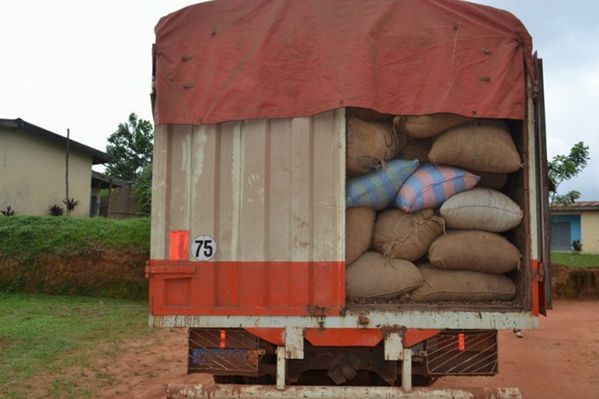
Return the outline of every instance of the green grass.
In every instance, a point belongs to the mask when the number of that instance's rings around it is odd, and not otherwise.
[[[0,397],[14,398],[31,397],[27,393],[34,387],[32,379],[39,374],[54,374],[65,368],[75,365],[84,366],[101,352],[102,357],[110,353],[110,347],[116,353],[119,341],[125,338],[145,336],[151,332],[147,325],[147,303],[142,301],[133,301],[76,297],[12,294],[0,294]],[[49,397],[86,397],[90,394],[78,385],[72,375],[53,380],[47,389]]]
[[[553,264],[559,264],[568,267],[574,268],[578,268],[599,267],[599,255],[591,254],[578,254],[571,252],[559,252],[555,251],[551,253],[551,260]]]
[[[37,260],[42,254],[51,253],[59,255],[69,255],[75,253],[84,253],[103,248],[131,248],[149,252],[150,238],[150,218],[135,218],[120,220],[100,218],[19,216],[0,217],[0,256],[8,256],[28,263]]]

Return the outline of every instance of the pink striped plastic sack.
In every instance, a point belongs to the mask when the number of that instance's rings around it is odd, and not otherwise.
[[[424,165],[409,177],[400,190],[394,202],[395,206],[406,212],[415,212],[423,209],[436,208],[453,195],[472,188],[477,184],[479,177],[462,169],[446,166]]]

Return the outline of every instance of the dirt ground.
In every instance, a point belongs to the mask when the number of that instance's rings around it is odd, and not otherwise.
[[[524,331],[524,338],[519,339],[512,332],[506,331],[500,333],[500,374],[495,377],[450,377],[437,381],[434,386],[439,388],[446,387],[458,388],[467,386],[484,387],[520,387],[526,399],[577,398],[599,398],[599,309],[599,301],[558,301],[548,319],[541,319],[541,329],[532,331]],[[116,360],[97,359],[89,369],[69,370],[65,373],[90,382],[86,388],[95,396],[103,398],[142,398],[146,399],[163,398],[164,389],[167,383],[211,383],[211,377],[204,375],[186,375],[185,365],[186,353],[185,332],[180,330],[164,330],[155,332],[149,339],[126,342]],[[101,384],[93,382],[101,378]]]

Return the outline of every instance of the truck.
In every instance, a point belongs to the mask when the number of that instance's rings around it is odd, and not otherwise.
[[[270,1],[218,0],[190,6],[163,17],[156,27],[156,42],[153,47],[152,102],[155,124],[153,167],[151,256],[145,271],[149,280],[150,327],[188,329],[187,372],[213,374],[215,385],[169,385],[169,398],[269,397],[454,398],[519,398],[518,388],[445,390],[428,387],[438,378],[451,375],[495,375],[498,371],[498,330],[538,328],[538,318],[551,308],[547,174],[542,60],[532,50],[532,39],[519,19],[504,10],[457,0],[340,0]],[[348,118],[356,115],[372,119],[443,114],[459,115],[470,119],[501,120],[508,128],[523,165],[509,175],[502,192],[522,210],[522,222],[504,235],[521,255],[520,267],[506,274],[516,289],[510,300],[468,301],[353,300],[346,295],[346,176]]]

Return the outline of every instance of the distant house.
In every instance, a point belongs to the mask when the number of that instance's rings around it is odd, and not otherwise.
[[[575,240],[581,240],[583,253],[599,253],[599,201],[581,201],[565,206],[553,206],[551,209],[551,214],[550,218],[552,231],[551,250],[572,250],[572,242]]]
[[[0,210],[10,206],[19,214],[30,215],[47,215],[51,206],[56,204],[64,207],[65,191],[65,161],[67,138],[27,122],[21,119],[0,119]],[[69,140],[69,197],[80,201],[72,215],[85,216],[97,214],[98,200],[98,190],[93,191],[96,198],[92,200],[92,183],[98,188],[102,183],[92,181],[92,165],[110,162],[108,154],[75,141]]]
[[[123,180],[106,175],[96,171],[92,171],[92,176],[90,210],[90,216],[113,216],[108,214],[108,206],[109,202],[114,204],[116,200],[110,201],[111,196],[119,198],[121,190],[127,190],[126,184]],[[101,198],[101,190],[107,190],[106,198]]]

